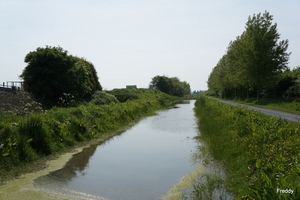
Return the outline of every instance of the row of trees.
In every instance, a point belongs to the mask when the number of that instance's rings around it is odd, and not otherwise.
[[[165,76],[161,76],[157,75],[158,76],[153,77],[151,82],[150,83],[154,89],[157,89],[165,93],[172,95],[181,97],[185,95],[189,95],[191,93],[190,84],[185,81],[180,81],[180,79],[176,77],[172,77],[170,78]]]
[[[24,90],[32,94],[35,98],[37,100],[47,107],[56,105],[65,106],[73,105],[76,101],[87,100],[91,100],[95,91],[101,91],[103,87],[99,84],[97,73],[93,64],[83,58],[81,58],[71,55],[61,47],[55,47],[47,46],[44,48],[38,48],[34,51],[28,53],[25,58],[27,65],[20,76],[23,81]],[[152,78],[151,84],[154,88],[171,95],[178,96],[183,96],[191,93],[190,84],[184,81],[180,81],[177,77],[156,76]],[[98,93],[97,99],[101,98],[102,93]]]
[[[80,58],[72,55],[68,55],[68,52],[59,47],[46,46],[46,48],[37,48],[36,51],[30,52],[26,55],[25,60],[27,65],[20,76],[24,82],[24,90],[34,95],[34,97],[45,105],[55,105],[58,101],[66,96],[74,98],[76,100],[89,99],[96,90],[103,90],[98,80],[97,73],[93,64],[83,58]]]
[[[207,81],[209,90],[210,92],[223,97],[247,97],[255,95],[258,101],[262,92],[271,91],[275,91],[284,71],[289,70],[287,66],[290,54],[287,52],[288,44],[288,40],[283,40],[279,41],[280,35],[277,30],[277,23],[272,23],[273,17],[267,11],[263,14],[260,13],[251,17],[249,16],[246,26],[246,30],[239,36],[235,40],[230,42],[226,52],[213,69]]]

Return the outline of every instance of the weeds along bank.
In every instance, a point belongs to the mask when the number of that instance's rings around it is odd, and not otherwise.
[[[199,137],[207,146],[209,153],[223,165],[226,175],[225,187],[234,194],[235,199],[300,199],[300,153],[299,149],[300,141],[300,125],[296,123],[292,123],[285,120],[271,117],[258,112],[253,111],[240,107],[235,107],[204,97],[200,97],[196,102],[195,112],[199,120],[199,127],[201,134]],[[200,185],[195,185],[195,191],[200,198],[201,196]]]
[[[91,103],[69,108],[54,108],[41,113],[35,113],[24,116],[17,116],[16,114],[0,113],[0,182],[6,179],[17,168],[31,162],[48,155],[65,150],[73,146],[82,142],[115,134],[120,128],[125,127],[131,123],[145,116],[153,114],[158,110],[170,106],[172,102],[176,100],[175,98],[155,90],[140,90],[135,90],[136,99],[120,103],[115,103],[103,105],[98,105]]]

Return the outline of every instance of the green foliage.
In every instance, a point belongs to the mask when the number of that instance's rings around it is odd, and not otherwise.
[[[107,91],[107,93],[111,94],[116,97],[119,102],[125,102],[129,100],[132,100],[139,99],[139,96],[137,92],[136,93],[137,89],[114,89],[110,91]]]
[[[287,70],[283,73],[281,74],[280,79],[276,87],[276,91],[278,95],[278,96],[282,97],[291,98],[299,97],[300,95],[300,79],[299,81],[300,75],[300,66],[298,66],[292,70]]]
[[[98,90],[102,90],[102,88],[98,80],[98,78],[97,73],[93,64],[83,58],[73,57],[75,61],[75,63],[69,73],[70,78],[69,76],[70,81],[73,86],[72,91],[72,95],[73,93],[75,97],[80,98],[91,98],[91,96],[94,92]]]
[[[216,95],[224,97],[235,97],[239,94],[240,98],[246,95],[247,97],[256,95],[257,99],[258,100],[262,92],[266,93],[266,90],[274,89],[280,75],[287,67],[290,53],[287,53],[288,44],[288,40],[279,41],[280,35],[277,30],[277,24],[272,24],[273,16],[266,12],[263,14],[260,13],[248,18],[246,25],[246,30],[239,36],[234,41],[230,42],[226,53],[220,60],[211,73],[208,79],[208,86],[209,90],[213,91]],[[256,94],[252,91],[256,90]]]
[[[42,117],[39,115],[35,115],[33,114],[27,117],[26,117],[24,121],[22,121],[19,125],[19,133],[25,136],[25,140],[30,141],[29,143],[32,148],[38,153],[42,154],[47,155],[51,154],[50,137],[48,127],[45,126]]]
[[[156,75],[158,76],[153,77],[151,83],[154,89],[157,89],[167,94],[182,97],[185,95],[189,95],[191,93],[190,84],[185,81],[180,81],[179,78],[175,77],[170,78],[165,76],[160,76]]]
[[[93,92],[102,89],[97,76],[96,71],[92,63],[89,62],[82,58],[74,57],[60,47],[54,47],[46,46],[46,48],[37,48],[36,51],[30,52],[26,55],[25,60],[27,65],[20,76],[24,81],[24,90],[32,94],[40,101],[44,104],[52,106],[53,105],[57,105],[58,99],[63,96],[64,93],[70,94],[74,96],[77,101],[83,98],[90,98]]]
[[[69,93],[67,94],[68,93],[63,93],[61,97],[58,100],[57,104],[62,107],[68,107],[75,106],[75,99],[73,95]]]
[[[222,190],[219,190],[219,189],[223,187],[223,182],[224,182],[221,177],[215,175],[201,174],[200,176],[199,174],[199,179],[195,181],[193,188],[193,190],[191,194],[189,199],[203,200],[212,199],[228,199],[229,196],[222,194]],[[213,195],[214,190],[218,190],[219,194],[219,198]]]
[[[241,100],[234,100],[235,102],[244,104],[248,105],[252,105],[258,107],[266,108],[279,111],[295,114],[300,115],[300,103],[299,99],[295,98],[261,98],[258,102],[256,98],[247,98],[249,99]]]
[[[97,91],[93,94],[91,102],[97,105],[101,105],[106,104],[115,103],[119,102],[117,98],[113,95],[103,91]]]
[[[299,177],[300,167],[298,161],[299,153],[297,149],[300,143],[300,129],[299,124],[288,122],[282,119],[269,117],[263,114],[240,107],[235,107],[225,104],[203,97],[196,101],[196,114],[199,119],[199,123],[201,134],[200,138],[207,143],[210,150],[211,155],[222,162],[226,172],[226,182],[228,189],[234,193],[236,199],[299,199],[300,195]],[[276,190],[290,189],[294,190],[294,194],[282,194]]]

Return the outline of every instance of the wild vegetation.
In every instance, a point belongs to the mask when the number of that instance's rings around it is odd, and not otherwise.
[[[43,110],[42,106],[39,102],[34,101],[30,94],[29,94],[25,92],[17,91],[19,92],[8,92],[0,91],[0,112],[5,113],[13,113],[17,115],[25,115],[29,114],[33,112],[42,112]]]
[[[102,137],[107,137],[110,135],[117,134],[117,130],[126,126],[144,116],[153,114],[156,110],[168,107],[176,98],[156,90],[140,89],[134,89],[129,92],[136,97],[135,99],[126,101],[120,104],[113,95],[100,92],[96,92],[91,102],[82,104],[75,107],[54,107],[41,113],[33,113],[21,116],[13,112],[0,112],[0,183],[19,171],[17,169],[40,158],[60,152],[83,142]],[[118,91],[125,93],[126,89]]]
[[[97,73],[93,64],[83,58],[69,55],[67,51],[60,47],[55,47],[47,46],[44,48],[39,47],[25,56],[25,61],[27,65],[20,76],[23,80],[23,91],[15,91],[12,93],[0,93],[0,182],[19,173],[23,166],[45,157],[51,155],[64,151],[78,144],[98,138],[105,140],[116,134],[130,124],[144,116],[151,115],[157,110],[168,107],[179,98],[168,95],[176,93],[165,93],[155,89],[136,89],[133,87],[129,89],[114,89],[110,91],[102,91],[102,87],[98,79]],[[185,82],[180,82],[178,78],[171,78],[174,91],[182,86],[190,86]]]
[[[235,40],[230,42],[226,52],[213,69],[207,81],[210,95],[213,95],[225,98],[242,98],[256,97],[257,102],[261,96],[273,97],[291,97],[300,94],[298,77],[299,73],[299,69],[290,70],[287,65],[289,60],[290,53],[287,52],[288,44],[288,40],[280,40],[280,35],[277,29],[277,24],[272,22],[274,17],[267,12],[262,14],[260,13],[248,18],[246,25],[246,30],[239,36]]]
[[[221,163],[225,170],[226,178],[224,184],[227,190],[233,193],[236,199],[247,199],[251,200],[258,199],[300,199],[300,171],[298,146],[300,145],[300,124],[289,122],[283,119],[270,117],[261,113],[249,110],[245,108],[231,106],[206,97],[202,97],[197,100],[195,109],[196,115],[199,119],[199,128],[201,132],[199,139],[205,143],[210,154]],[[194,193],[195,199],[203,199],[203,185],[196,183]],[[213,189],[219,187],[220,181],[211,181],[210,188]],[[293,193],[282,193],[278,190],[293,191]]]
[[[97,91],[93,94],[92,98],[91,103],[98,105],[102,105],[106,104],[115,103],[119,102],[119,101],[115,96],[104,91]]]
[[[238,99],[231,99],[231,101],[248,105],[265,108],[280,111],[295,114],[300,115],[300,104],[299,99],[291,98],[261,98],[260,101],[257,101],[256,98],[249,98],[244,100]]]
[[[134,100],[139,98],[135,91],[136,90],[128,89],[130,90],[126,89],[114,89],[110,91],[107,92],[110,94],[115,96],[119,102],[125,102],[129,100]]]
[[[36,51],[30,52],[26,55],[25,60],[27,65],[20,76],[23,80],[24,90],[32,95],[45,107],[57,106],[59,103],[59,98],[63,98],[67,95],[72,96],[74,101],[89,100],[94,92],[98,90],[103,90],[98,80],[97,73],[93,64],[83,58],[79,58],[68,54],[68,52],[59,47],[53,47],[47,46],[44,48],[37,48]]]

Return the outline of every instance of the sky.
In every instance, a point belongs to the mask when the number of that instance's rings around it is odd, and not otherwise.
[[[0,0],[0,83],[8,81],[20,81],[19,77],[26,65],[24,58],[29,52],[34,51],[39,47],[54,46],[60,46],[70,54],[87,59],[94,64],[103,89],[123,88],[127,85],[135,85],[139,88],[147,88],[153,77],[158,75],[178,78],[189,83],[192,90],[206,90],[208,76],[226,51],[228,44],[242,34],[249,16],[267,11],[274,17],[273,23],[277,23],[277,28],[280,35],[280,40],[289,39],[288,52],[292,52],[289,64],[290,69],[300,65],[300,0],[162,0],[42,0]]]

